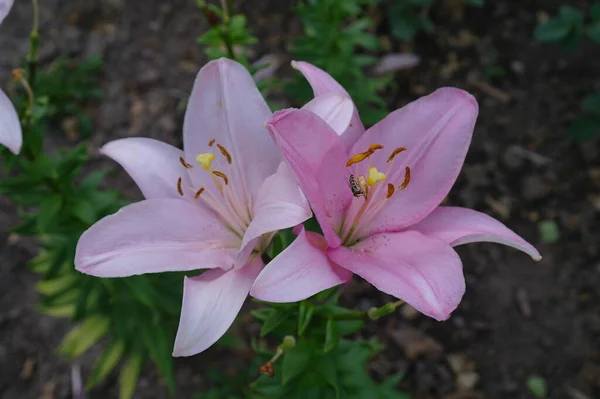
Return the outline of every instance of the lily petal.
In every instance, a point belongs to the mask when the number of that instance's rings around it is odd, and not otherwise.
[[[406,165],[411,168],[411,178],[407,187],[390,198],[383,209],[361,228],[362,235],[369,235],[376,232],[397,231],[416,223],[433,211],[445,197],[453,185],[462,167],[471,139],[479,108],[474,98],[466,92],[455,88],[442,88],[427,96],[421,98],[394,112],[371,128],[358,140],[353,149],[353,154],[364,151],[373,143],[383,145],[385,149],[376,152],[373,156],[372,163],[383,171],[388,167],[387,159],[394,148],[405,147],[409,150],[396,155],[386,181],[399,186],[404,181]]]
[[[13,4],[13,0],[0,0],[0,25],[9,12]]]
[[[266,179],[258,193],[254,207],[253,218],[244,235],[240,252],[236,258],[236,267],[244,266],[257,241],[262,235],[298,225],[313,216],[309,204],[297,184],[293,172],[287,164],[281,163],[275,174]]]
[[[184,119],[183,133],[186,158],[193,160],[198,154],[211,152],[218,156],[223,169],[221,172],[229,174],[230,183],[240,187],[252,198],[266,178],[274,173],[281,160],[279,152],[264,128],[265,121],[271,116],[271,111],[258,90],[249,72],[240,64],[234,61],[223,58],[208,63],[200,70],[193,87]],[[189,170],[198,186],[213,188],[214,184],[209,173],[197,167]],[[227,150],[231,157],[232,165],[228,165],[215,146],[209,147],[209,142],[214,139]]]
[[[359,275],[374,285],[377,289],[403,300],[421,312],[438,320],[445,320],[458,305],[465,291],[465,282],[460,259],[452,248],[440,240],[412,231],[407,232],[378,234],[367,238],[350,248],[341,247],[327,251],[333,261]]]
[[[124,138],[107,143],[101,148],[100,152],[116,161],[123,167],[136,183],[146,199],[159,198],[181,198],[177,188],[178,179],[182,177],[182,187],[187,190],[191,183],[187,171],[181,163],[179,158],[184,156],[183,151],[169,144],[150,138]]]
[[[477,211],[465,208],[441,206],[437,208],[429,215],[419,223],[410,227],[410,230],[414,230],[426,235],[437,238],[452,246],[475,242],[491,242],[503,244],[521,250],[537,261],[541,260],[541,255],[534,247],[496,219]]]
[[[15,155],[19,153],[22,145],[22,131],[18,116],[14,107],[11,101],[5,93],[0,89],[0,144],[4,145]],[[3,17],[2,14],[2,5],[0,5],[0,23]],[[6,13],[9,11],[6,8]]]
[[[294,172],[298,182],[309,202],[322,229],[329,246],[336,247],[341,244],[341,240],[336,234],[334,228],[341,223],[343,211],[353,198],[347,182],[349,176],[345,168],[346,152],[340,139],[332,128],[320,118],[311,112],[300,110],[290,109],[276,113],[267,122],[267,128]]]
[[[202,352],[213,344],[224,334],[234,321],[242,306],[255,279],[264,264],[258,257],[242,268],[225,271],[221,269],[215,269],[207,271],[196,277],[186,278],[184,282],[184,288],[183,301],[180,322],[175,341],[173,356],[190,356]]]
[[[327,246],[323,237],[317,233],[306,232],[303,227],[294,242],[270,262],[266,266],[258,276],[251,290],[250,295],[261,300],[272,302],[296,302],[307,298],[321,291],[349,281],[352,277],[352,273],[336,264],[329,259],[325,251]]]
[[[337,93],[350,97],[346,90],[334,79],[329,74],[317,67],[309,63],[301,61],[292,61],[292,67],[296,69],[302,73],[312,87],[315,98],[328,93]],[[361,121],[356,107],[353,107],[352,117],[347,129],[339,133],[346,148],[350,148],[359,137],[364,133],[365,129]]]
[[[351,99],[345,95],[332,92],[318,96],[302,107],[302,109],[314,113],[320,117],[334,129],[338,135],[342,134],[349,126],[354,110],[354,106]]]
[[[222,225],[209,211],[186,201],[175,199],[150,199],[126,206],[113,215],[107,216],[95,224],[82,235],[76,248],[75,265],[80,272],[101,277],[120,277],[154,272],[177,271],[219,267],[224,268],[232,267],[235,254],[239,245],[239,239]]]

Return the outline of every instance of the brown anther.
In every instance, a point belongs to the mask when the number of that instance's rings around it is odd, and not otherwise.
[[[262,374],[268,375],[270,377],[274,377],[275,373],[272,361],[267,361],[264,365],[260,366],[258,370]]]
[[[26,73],[24,69],[18,68],[12,70],[12,77],[15,83],[18,83],[22,81],[26,77]]]
[[[211,139],[208,144],[209,147],[212,147],[216,140],[217,139]]]
[[[373,151],[381,149],[385,148],[383,147],[385,146],[378,144],[371,144],[368,151]]]
[[[194,199],[198,199],[203,192],[205,191],[205,188],[201,188],[199,189],[195,192]]]
[[[388,158],[387,163],[388,161],[388,163],[392,161],[396,155],[402,152],[407,150],[407,148],[405,147],[400,147],[398,148],[397,148],[392,152]]]
[[[231,164],[232,162],[232,158],[230,154],[221,144],[217,144],[217,146],[222,154],[227,160],[228,164]]]
[[[177,190],[180,195],[180,196],[184,196],[184,193],[182,187],[182,179],[180,176],[177,181]]]
[[[386,199],[387,199],[391,198],[395,191],[395,188],[393,184],[389,183],[388,182],[387,188]]]
[[[411,171],[410,167],[407,166],[405,169],[405,173],[404,180],[400,186],[399,187],[400,190],[404,190],[408,185],[410,181],[411,177]]]
[[[215,175],[223,179],[226,186],[227,184],[228,186],[228,177],[223,173],[215,170],[211,172]]]
[[[346,166],[347,167],[348,167],[356,163],[358,163],[366,159],[374,153],[374,150],[370,150],[357,154],[353,156],[347,161]]]
[[[194,167],[191,164],[187,163],[183,157],[181,157],[179,158],[180,162],[184,168],[188,169]]]

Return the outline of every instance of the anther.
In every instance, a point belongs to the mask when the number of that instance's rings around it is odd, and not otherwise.
[[[212,169],[211,168],[212,161],[214,160],[215,156],[214,154],[210,153],[206,153],[202,154],[198,154],[195,158],[196,162],[201,165],[203,169],[208,170]]]
[[[219,177],[223,179],[226,186],[227,184],[228,186],[228,178],[224,173],[214,170],[216,171],[212,171],[212,172],[214,175]]]
[[[216,140],[216,138],[215,140],[214,138],[210,140],[208,144],[209,147],[212,147]]]
[[[373,154],[374,150],[370,150],[357,154],[353,156],[347,161],[346,166],[347,167],[348,167],[356,163],[358,163],[366,159]]]
[[[185,161],[186,160],[182,157],[179,158],[180,162],[184,168],[188,169],[193,167],[192,165]]]
[[[376,167],[373,167],[369,168],[369,175],[367,180],[367,184],[370,186],[374,186],[377,182],[382,181],[386,179],[386,175],[385,174],[378,171]]]
[[[182,177],[179,177],[177,181],[177,190],[180,195],[180,196],[184,196],[184,193],[182,187]]]
[[[383,149],[384,147],[383,145],[377,144],[371,144],[369,147],[369,151],[373,151],[372,152],[376,150]]]
[[[227,160],[228,164],[231,164],[232,162],[232,158],[230,154],[225,147],[220,144],[217,144],[217,146],[222,154]]]
[[[203,192],[205,191],[205,188],[201,188],[199,189],[195,192],[194,199],[198,199]]]
[[[404,180],[400,186],[399,187],[400,190],[404,190],[408,185],[410,181],[411,177],[411,171],[410,167],[407,166],[405,169],[405,173]]]
[[[395,188],[393,184],[389,183],[388,183],[387,187],[387,191],[386,198],[387,199],[391,198],[395,191]]]
[[[402,152],[407,150],[407,148],[405,147],[400,147],[398,148],[397,148],[392,152],[388,158],[387,163],[388,161],[388,163],[392,161],[396,155]]]

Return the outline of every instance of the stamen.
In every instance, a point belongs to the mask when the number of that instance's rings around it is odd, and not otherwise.
[[[382,181],[386,179],[386,175],[385,174],[378,171],[376,167],[373,167],[369,168],[369,175],[367,180],[367,184],[370,186],[374,186],[377,182]]]
[[[192,165],[185,161],[186,160],[182,157],[179,158],[180,162],[184,168],[188,169],[193,167]]]
[[[195,192],[194,199],[198,199],[203,192],[205,191],[205,188],[201,188],[199,189]]]
[[[379,144],[371,144],[369,147],[369,151],[373,151],[372,152],[376,150],[382,149],[385,147]]]
[[[197,163],[201,165],[203,169],[208,170],[212,169],[211,168],[212,161],[214,160],[215,156],[214,154],[210,153],[206,153],[202,154],[198,154],[195,159]]]
[[[355,155],[350,158],[346,163],[346,167],[348,167],[356,163],[358,163],[366,159],[373,154],[374,151],[369,150]]]
[[[177,181],[177,190],[180,195],[180,196],[184,196],[184,193],[182,187],[182,177],[179,177]]]
[[[402,152],[407,150],[407,148],[405,147],[399,147],[394,150],[388,158],[387,163],[388,161],[388,163],[392,161],[396,155]]]
[[[391,198],[395,191],[395,188],[393,184],[389,183],[388,183],[387,187],[387,191],[386,198],[387,199]]]
[[[404,180],[400,186],[399,187],[400,190],[404,190],[408,185],[410,181],[411,177],[411,171],[410,167],[407,166],[405,169],[405,173]]]
[[[228,178],[224,173],[214,170],[216,171],[212,171],[212,174],[221,178],[224,180],[225,185],[228,185]]]
[[[231,164],[232,162],[232,158],[230,154],[226,149],[225,147],[220,144],[217,144],[217,146],[222,154],[227,160],[228,164]]]
[[[212,147],[216,140],[216,138],[215,140],[214,138],[210,140],[208,144],[209,147]]]

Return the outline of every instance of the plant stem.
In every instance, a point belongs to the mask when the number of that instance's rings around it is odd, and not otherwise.
[[[39,39],[39,9],[38,0],[32,0],[33,20],[33,26],[30,35],[30,43],[28,59],[28,64],[29,74],[28,78],[30,87],[33,89],[35,86],[36,71],[38,59],[37,58],[37,54]]]
[[[373,308],[367,311],[352,311],[345,313],[341,314],[337,314],[326,316],[336,320],[376,320],[382,317],[390,314],[394,312],[396,308],[404,304],[404,301],[400,300],[394,302],[390,302],[378,308]]]
[[[223,42],[227,50],[229,56],[232,60],[236,60],[235,52],[234,52],[231,35],[230,26],[230,17],[232,5],[230,0],[221,0],[221,5],[223,13],[222,28],[220,31]]]

